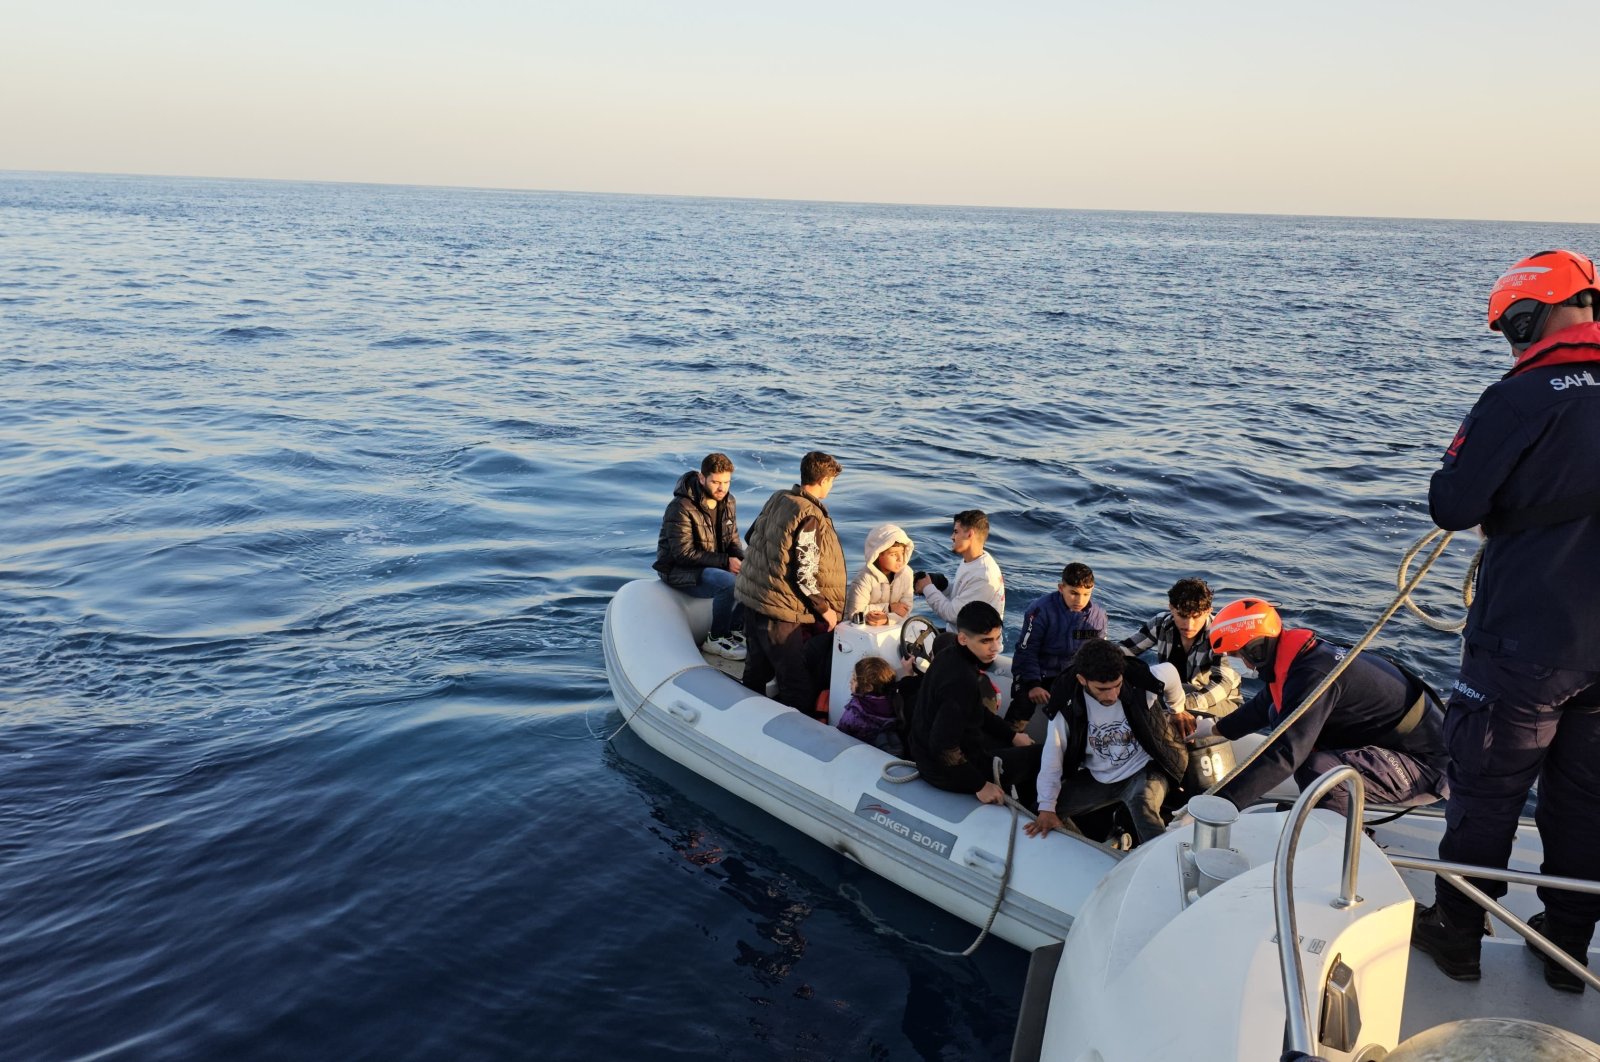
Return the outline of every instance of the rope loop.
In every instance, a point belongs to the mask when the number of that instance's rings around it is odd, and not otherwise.
[[[1451,622],[1431,616],[1412,600],[1406,584],[1410,568],[1416,556],[1439,535],[1444,534],[1448,540],[1449,534],[1435,527],[1425,534],[1406,551],[1398,567],[1396,577],[1396,588],[1402,592],[1405,607],[1431,628],[1446,633],[1458,633],[1465,629],[1466,619],[1465,614],[1459,621]],[[1463,602],[1469,609],[1474,599],[1476,578],[1485,548],[1481,545],[1469,564],[1462,586]]]

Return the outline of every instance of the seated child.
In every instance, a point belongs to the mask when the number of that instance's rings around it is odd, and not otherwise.
[[[1025,725],[1037,708],[1047,704],[1056,679],[1087,641],[1104,637],[1107,623],[1106,612],[1091,600],[1095,583],[1093,571],[1086,564],[1074,562],[1064,566],[1057,589],[1036,599],[1026,610],[1021,634],[1013,659],[1013,682],[1007,719],[1014,725]]]
[[[888,662],[876,656],[866,656],[859,660],[853,669],[850,686],[852,695],[839,719],[838,728],[842,731],[897,756],[903,755],[904,750],[899,728],[898,696],[894,671]]]
[[[914,597],[912,572],[907,564],[914,550],[913,542],[900,527],[892,523],[886,523],[871,529],[865,541],[865,564],[850,581],[846,593],[843,617],[850,620],[860,613],[873,625],[891,622],[891,614],[902,619],[910,613]]]
[[[1185,578],[1177,581],[1168,592],[1169,608],[1140,626],[1139,631],[1118,643],[1125,653],[1136,657],[1153,648],[1159,661],[1173,664],[1183,684],[1187,712],[1221,717],[1229,714],[1241,704],[1240,675],[1211,648],[1209,626],[1213,605],[1212,591],[1201,578]]]

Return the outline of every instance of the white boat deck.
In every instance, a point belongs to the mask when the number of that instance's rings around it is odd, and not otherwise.
[[[1442,1022],[1479,1017],[1510,1017],[1534,1020],[1564,1028],[1600,1043],[1600,995],[1592,990],[1579,994],[1560,992],[1544,983],[1543,964],[1515,931],[1491,919],[1495,935],[1485,939],[1482,954],[1483,978],[1477,982],[1456,982],[1443,975],[1428,956],[1412,949],[1401,1035],[1408,1037]],[[1445,825],[1440,811],[1418,810],[1393,823],[1373,828],[1379,844],[1392,853],[1437,858],[1437,843]],[[1512,868],[1537,872],[1540,858],[1537,834],[1530,826],[1520,829],[1512,860]],[[1543,908],[1534,889],[1513,884],[1502,903],[1524,920]],[[1433,902],[1433,875],[1407,870],[1400,872],[1415,896],[1425,904]],[[1600,952],[1590,947],[1590,969],[1600,969]]]

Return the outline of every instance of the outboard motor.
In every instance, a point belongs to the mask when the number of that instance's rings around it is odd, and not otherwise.
[[[1205,792],[1222,779],[1234,768],[1236,761],[1230,740],[1220,735],[1212,734],[1190,747],[1188,767],[1185,773],[1184,787],[1187,792],[1197,794]]]

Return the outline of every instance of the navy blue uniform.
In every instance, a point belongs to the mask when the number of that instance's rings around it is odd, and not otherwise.
[[[1384,659],[1365,653],[1354,660],[1285,735],[1278,739],[1255,763],[1219,793],[1242,808],[1258,799],[1292,772],[1303,789],[1331,767],[1344,763],[1356,768],[1365,781],[1369,801],[1404,805],[1429,796],[1442,796],[1444,772],[1443,713],[1430,701],[1420,721],[1404,735],[1395,731],[1424,690]],[[1277,723],[1324,680],[1349,650],[1319,640],[1304,648],[1291,664],[1283,687],[1283,712],[1277,711],[1268,689],[1263,689],[1235,712],[1216,721],[1216,732],[1232,740]],[[1348,806],[1348,795],[1341,786],[1318,805],[1343,812]]]
[[[1539,788],[1538,823],[1547,873],[1600,880],[1600,848],[1590,839],[1600,802],[1600,580],[1600,412],[1600,324],[1584,324],[1565,329],[1532,348],[1520,366],[1484,392],[1464,422],[1430,484],[1430,511],[1437,525],[1450,531],[1483,525],[1487,538],[1475,599],[1469,612],[1460,674],[1452,692],[1446,728],[1451,792],[1441,858],[1495,868],[1507,865],[1520,812],[1535,780]],[[1591,927],[1600,916],[1600,899],[1540,889],[1551,923],[1569,929]],[[1481,916],[1475,905],[1447,883],[1438,881],[1438,902],[1454,925],[1476,925]],[[1504,883],[1473,881],[1492,897],[1505,894]],[[1573,501],[1564,513],[1549,508]]]

